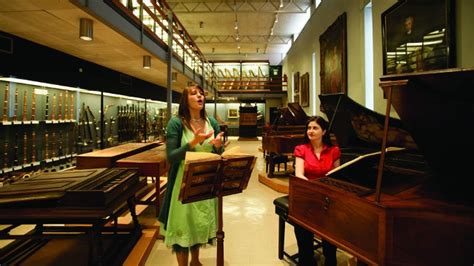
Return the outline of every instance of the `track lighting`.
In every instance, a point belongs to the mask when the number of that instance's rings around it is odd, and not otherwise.
[[[91,19],[85,18],[80,18],[80,30],[79,35],[80,39],[87,41],[91,41],[93,38],[93,22]]]
[[[147,55],[143,56],[143,68],[146,69],[150,69],[151,67],[151,57],[152,56]]]

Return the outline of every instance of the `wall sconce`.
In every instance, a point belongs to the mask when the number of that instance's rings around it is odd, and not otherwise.
[[[150,69],[151,67],[151,57],[152,56],[147,55],[143,56],[143,68],[146,69]]]
[[[175,82],[177,81],[178,73],[176,72],[172,72],[172,81]]]
[[[80,39],[87,41],[91,41],[93,38],[93,22],[91,19],[85,18],[80,18],[80,31],[79,35]]]

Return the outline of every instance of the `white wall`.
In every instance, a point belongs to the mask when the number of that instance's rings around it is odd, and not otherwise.
[[[316,73],[317,73],[315,89],[310,81],[310,97],[317,97],[320,93],[320,55],[319,36],[345,11],[347,18],[347,86],[348,96],[363,105],[365,101],[364,60],[363,30],[364,14],[364,7],[368,0],[324,0],[317,9],[313,11],[312,16],[283,61],[283,73],[288,75],[288,83],[291,87],[293,77],[292,73],[299,71],[301,75],[307,72],[312,76],[312,53],[316,53]],[[473,32],[474,22],[474,0],[455,0],[456,16],[455,20],[456,26],[456,42],[457,66],[465,68],[474,67],[474,53],[471,48],[474,43],[474,36]],[[374,90],[374,110],[380,113],[385,113],[385,101],[378,82],[383,72],[381,14],[398,1],[396,0],[372,0],[373,22],[373,35],[374,80],[369,82],[373,82]],[[319,99],[316,99],[316,113],[321,115]],[[306,113],[312,114],[312,103],[310,99],[310,106],[305,108]],[[288,99],[292,99],[291,88],[288,88]]]

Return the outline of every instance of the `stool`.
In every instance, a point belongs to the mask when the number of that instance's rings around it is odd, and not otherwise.
[[[271,152],[273,153],[268,154],[265,156],[266,162],[266,171],[268,175],[269,178],[273,177],[274,169],[276,164],[278,167],[278,171],[280,171],[280,164],[284,164],[285,173],[287,170],[288,157],[285,155],[275,153]]]
[[[279,216],[278,239],[278,258],[281,260],[285,256],[293,263],[297,264],[298,253],[291,255],[287,253],[284,249],[285,229],[285,223],[289,223],[290,225],[294,225],[288,218],[288,203],[289,197],[290,196],[287,195],[276,198],[273,202],[275,206],[275,213]],[[321,241],[315,237],[315,249],[322,247]]]

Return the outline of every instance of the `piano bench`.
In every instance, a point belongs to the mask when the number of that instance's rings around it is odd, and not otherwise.
[[[288,218],[288,212],[289,208],[288,203],[289,197],[290,196],[287,195],[276,198],[273,202],[275,206],[275,213],[279,216],[278,239],[278,257],[280,260],[284,258],[284,256],[288,258],[292,263],[297,264],[298,253],[291,255],[287,253],[284,249],[285,229],[285,223],[287,223],[294,226],[294,225]],[[315,237],[314,239],[315,243],[314,248],[315,250],[322,247],[321,241]]]

